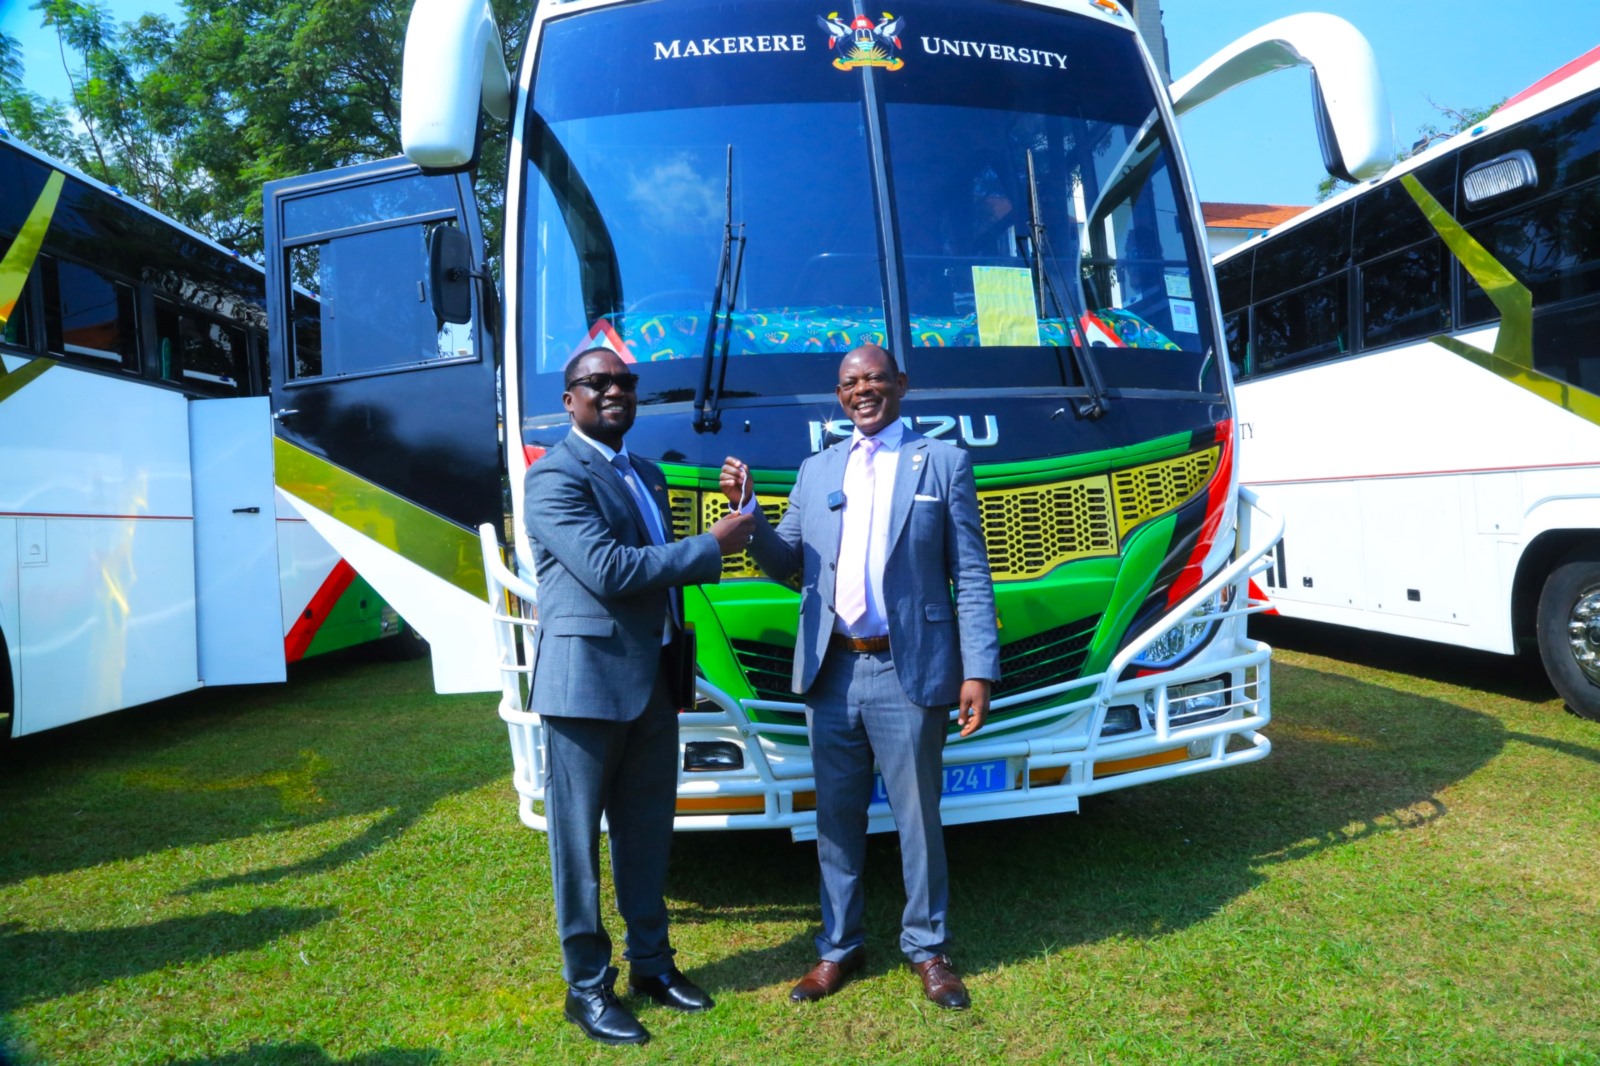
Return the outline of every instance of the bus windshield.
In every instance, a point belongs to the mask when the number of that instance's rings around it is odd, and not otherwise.
[[[815,5],[787,0],[738,7],[697,0],[689,3],[635,3],[545,22],[523,142],[518,329],[527,412],[559,410],[560,370],[576,351],[601,343],[654,366],[641,385],[641,405],[692,399],[707,351],[728,353],[724,398],[792,396],[830,392],[839,354],[869,340],[896,350],[917,388],[1067,388],[1083,385],[1083,369],[1071,350],[1075,322],[1107,387],[1218,393],[1204,261],[1168,138],[1133,34],[1083,16],[1007,3],[928,2],[903,18],[820,17]],[[711,319],[724,256],[734,299]]]

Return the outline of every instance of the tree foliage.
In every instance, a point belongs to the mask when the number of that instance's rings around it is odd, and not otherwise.
[[[48,101],[26,90],[17,42],[0,34],[0,117],[23,139],[247,255],[258,255],[262,247],[261,186],[266,181],[400,154],[400,58],[412,0],[185,0],[180,23],[153,14],[116,26],[99,0],[35,0],[42,25],[54,31],[71,88],[69,101]],[[489,235],[499,234],[508,131],[493,124],[486,131],[477,184]],[[496,0],[496,11],[506,29],[508,62],[514,62],[534,0]]]

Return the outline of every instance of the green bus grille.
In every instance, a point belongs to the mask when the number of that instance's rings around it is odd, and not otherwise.
[[[992,577],[997,581],[1036,580],[1069,561],[1119,555],[1121,541],[1136,527],[1175,510],[1202,491],[1218,467],[1220,446],[1212,446],[1183,456],[1100,474],[1035,485],[979,490],[980,519],[987,546]],[[702,532],[727,512],[727,501],[719,491],[702,492],[686,488],[670,488],[669,497],[674,535],[681,539]],[[747,552],[723,559],[722,579],[757,578],[763,575]],[[789,504],[787,495],[757,495],[757,502],[773,526],[780,521]]]
[[[1001,646],[1001,680],[993,689],[992,696],[996,698],[1015,692],[1027,691],[1074,680],[1082,674],[1100,618],[1097,614]],[[735,639],[731,641],[737,660],[757,699],[796,703],[800,698],[790,691],[794,651],[793,647],[752,640]]]

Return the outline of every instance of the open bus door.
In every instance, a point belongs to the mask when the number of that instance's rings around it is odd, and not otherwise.
[[[467,175],[428,175],[401,158],[272,182],[265,187],[265,225],[276,484],[293,506],[432,645],[438,691],[480,691],[498,688],[477,526],[504,521],[503,486],[496,379],[497,300],[483,264],[479,226]],[[441,247],[457,257],[440,269]]]

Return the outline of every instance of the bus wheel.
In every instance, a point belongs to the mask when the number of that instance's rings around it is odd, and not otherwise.
[[[381,658],[388,661],[410,661],[426,657],[430,652],[430,644],[408,624],[401,620],[399,632],[392,636],[376,641],[372,646],[376,654]]]
[[[1572,553],[1548,575],[1538,604],[1537,637],[1544,668],[1557,691],[1573,711],[1586,718],[1600,720],[1600,549],[1586,548]]]

